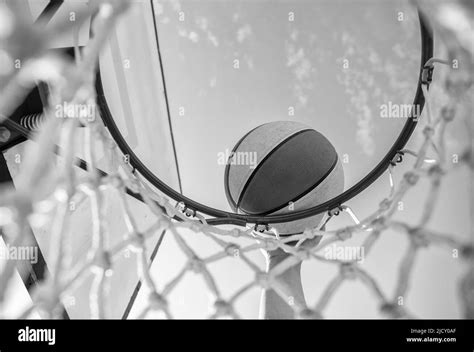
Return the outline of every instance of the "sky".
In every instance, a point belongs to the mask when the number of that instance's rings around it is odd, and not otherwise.
[[[403,127],[404,119],[384,119],[379,115],[383,104],[412,104],[415,93],[420,61],[420,38],[417,14],[405,1],[198,1],[170,1],[155,7],[173,125],[184,194],[202,202],[223,209],[229,209],[223,190],[223,166],[216,165],[216,154],[231,148],[246,132],[265,122],[283,120],[303,122],[324,134],[334,145],[344,163],[346,190],[358,181],[381,160]],[[449,251],[430,249],[422,254],[415,272],[413,287],[408,301],[414,305],[413,314],[434,318],[459,316],[455,286],[462,269],[457,260],[453,260]],[[460,206],[456,212],[446,205],[455,200],[464,205],[469,204],[465,188],[470,182],[464,173],[448,181],[432,224],[436,228],[467,237],[469,226],[469,212]],[[388,230],[365,265],[366,270],[373,273],[387,292],[393,291],[398,263],[407,245],[406,238]],[[377,317],[377,308],[365,288],[356,283],[349,283],[336,296],[327,313],[331,317]],[[335,272],[335,268],[312,262],[303,265],[303,283],[309,302],[313,302]],[[386,174],[366,192],[348,203],[360,218],[368,216],[388,193],[388,178]],[[398,217],[413,224],[421,213],[421,201],[428,191],[425,184],[408,196],[405,209]],[[226,287],[234,287],[236,281],[245,281],[244,269],[237,270],[228,263],[223,270],[214,269]],[[466,136],[461,121],[448,132],[448,145],[450,154],[459,153]],[[243,310],[255,318],[259,292],[254,292]],[[437,109],[445,99],[441,86],[432,87],[435,97],[433,105]],[[421,140],[422,122],[408,145],[415,150]],[[350,224],[350,220],[342,216],[330,225],[336,227]],[[394,174],[399,179],[412,161],[408,159]],[[360,245],[362,238],[355,238],[346,245]],[[441,43],[437,42],[436,52],[443,55]],[[195,246],[202,249],[203,244],[194,239]],[[180,108],[184,108],[184,115],[180,116]]]
[[[345,166],[346,185],[353,185],[380,161],[399,133],[405,121],[401,119],[380,119],[380,105],[390,102],[412,104],[417,82],[419,37],[416,25],[416,14],[407,7],[382,3],[375,5],[357,1],[315,2],[251,2],[189,1],[185,2],[165,2],[163,6],[157,8],[160,37],[178,155],[185,193],[205,202],[222,208],[227,206],[223,190],[223,166],[216,168],[216,154],[232,148],[246,132],[265,122],[283,120],[302,122],[323,133],[335,146],[340,156],[349,161]],[[210,186],[207,195],[195,187],[196,183]],[[404,21],[397,21],[398,11],[405,11]],[[180,21],[179,12],[184,14],[184,21]],[[180,108],[184,108],[184,117],[179,114]],[[211,177],[217,182],[204,182]]]
[[[213,207],[230,210],[224,191],[224,165],[218,164],[218,154],[233,149],[236,142],[248,131],[266,122],[284,120],[303,122],[324,134],[333,144],[343,162],[346,190],[363,177],[384,157],[405,124],[404,118],[382,118],[381,107],[388,104],[412,104],[415,93],[420,61],[420,37],[416,12],[404,1],[212,1],[153,1],[183,194]],[[149,1],[136,1],[133,6],[135,12],[121,24],[116,39],[116,51],[105,52],[103,58],[117,70],[129,60],[132,68],[123,74],[128,86],[128,99],[121,99],[119,77],[105,83],[112,87],[109,104],[124,120],[128,115],[123,106],[129,101],[133,124],[138,127],[137,138],[132,138],[126,122],[118,123],[137,153],[158,176],[167,179],[174,164],[162,152],[167,137],[157,130],[166,118],[163,99],[154,93],[160,91],[156,52],[150,49],[155,38],[151,9]],[[418,260],[408,303],[413,314],[428,318],[455,318],[461,315],[457,303],[456,283],[464,268],[449,250],[426,249]],[[466,172],[457,172],[447,178],[431,227],[466,239],[469,232],[469,198],[465,190],[470,181]],[[398,265],[408,242],[401,234],[387,231],[363,266],[376,277],[384,291],[391,295]],[[379,317],[377,304],[361,284],[350,282],[334,298],[325,313],[330,318],[368,318]],[[177,288],[172,303],[178,317],[205,317],[208,311],[209,297],[201,277],[190,275]],[[184,258],[171,237],[166,237],[152,268],[152,273],[161,288],[184,264]],[[226,296],[253,279],[250,271],[229,257],[210,268]],[[335,267],[314,261],[303,264],[303,285],[309,303],[313,303],[337,271]],[[374,185],[348,203],[360,218],[368,216],[389,193],[388,177],[384,174]],[[413,223],[421,214],[421,200],[426,196],[427,184],[422,184],[409,195],[397,218]],[[462,121],[456,121],[448,131],[448,155],[460,153],[467,136]],[[257,318],[260,292],[254,288],[236,306],[244,317]],[[201,235],[186,232],[185,237],[201,256],[211,255],[218,249]],[[143,227],[150,222],[150,215],[141,205],[134,203],[132,207]],[[433,86],[435,111],[446,99],[441,86]],[[409,143],[409,148],[416,149],[421,141],[422,120]],[[330,229],[351,224],[349,217],[342,215],[330,223]],[[400,180],[412,161],[408,158],[395,171],[396,180]],[[113,234],[124,229],[124,224],[111,213]],[[250,256],[259,266],[264,267],[263,257],[258,251]],[[132,313],[136,315],[146,298],[142,292]],[[358,237],[347,242],[349,246],[359,246],[365,237]],[[436,54],[444,55],[442,44],[436,41]],[[120,285],[120,271],[116,270],[116,286]],[[440,78],[448,71],[440,69]],[[75,223],[86,227],[79,218]],[[120,269],[128,270],[124,261]]]

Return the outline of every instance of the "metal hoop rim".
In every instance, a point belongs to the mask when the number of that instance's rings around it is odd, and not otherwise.
[[[209,223],[216,225],[231,224],[241,226],[249,224],[266,224],[290,222],[298,220],[323,213],[339,207],[363,191],[382,175],[390,165],[393,159],[404,147],[411,136],[417,124],[419,116],[411,114],[399,136],[389,151],[373,170],[357,183],[341,194],[323,203],[308,209],[293,212],[288,214],[263,216],[238,214],[221,210],[202,204],[179,193],[165,183],[148,169],[128,145],[114,121],[106,99],[99,67],[98,66],[96,80],[97,103],[103,121],[122,153],[129,156],[129,162],[133,169],[140,173],[146,180],[159,190],[179,203],[184,203],[187,209],[214,217]],[[422,75],[425,63],[433,56],[434,45],[433,32],[429,24],[417,8],[420,27],[421,41],[421,59],[419,77],[413,105],[419,107],[419,115],[423,110],[425,100],[422,90]]]

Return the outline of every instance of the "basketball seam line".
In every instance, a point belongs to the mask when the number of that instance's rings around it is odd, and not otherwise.
[[[224,181],[224,185],[226,196],[228,200],[233,208],[234,212],[235,210],[236,212],[238,207],[232,196],[230,190],[229,184],[230,162],[229,164],[230,157],[228,158],[225,170]],[[259,128],[264,126],[268,123],[257,126],[253,129],[247,133],[237,142],[232,151],[231,154],[232,156],[245,139],[246,137]]]
[[[292,200],[288,201],[295,203],[311,192],[323,182],[335,168],[339,159],[338,155],[336,153],[337,157],[336,156],[335,160],[329,170],[313,185],[296,197]],[[278,211],[286,207],[289,203],[285,203],[271,210],[261,213],[256,213],[256,214],[244,212],[247,214],[252,215],[266,216]]]
[[[250,183],[260,168],[264,165],[265,161],[269,158],[278,150],[285,144],[292,139],[298,136],[303,133],[310,131],[315,131],[312,129],[307,128],[309,129],[304,129],[297,132],[281,141],[276,147],[269,151],[269,153],[261,160],[253,171],[249,176],[239,196],[239,198],[236,204],[236,207],[239,208],[240,204],[245,193]]]

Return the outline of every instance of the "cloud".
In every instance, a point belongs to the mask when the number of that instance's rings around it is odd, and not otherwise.
[[[236,12],[235,12],[232,17],[232,21],[235,23],[237,23],[240,19],[240,13]]]
[[[208,31],[207,34],[207,38],[211,43],[214,47],[218,47],[219,46],[219,42],[217,38],[212,32]]]
[[[217,85],[217,79],[216,77],[212,77],[209,82],[210,89],[211,88],[215,88]]]
[[[178,35],[181,37],[186,38],[188,37],[187,30],[186,30],[183,28],[179,28],[178,31]]]
[[[299,35],[299,31],[296,29],[294,29],[290,34],[290,39],[293,41],[297,41]]]
[[[154,3],[155,15],[158,16],[162,15],[164,12],[163,5],[159,4],[161,3],[155,2]]]
[[[181,4],[179,0],[169,0],[173,10],[177,12],[183,11],[182,10]]]
[[[368,59],[371,64],[375,66],[380,66],[380,58],[378,54],[373,50],[370,50],[369,52]]]
[[[293,94],[296,97],[298,105],[303,107],[307,105],[309,100],[308,95],[313,88],[312,79],[312,74],[314,70],[310,61],[306,56],[303,47],[297,48],[293,42],[289,42],[286,46],[287,62],[287,67],[289,67],[294,77],[294,84],[292,88]],[[293,41],[297,41],[298,35],[294,30],[290,37]]]
[[[197,17],[195,21],[196,26],[198,31],[192,31],[188,32],[185,28],[180,28],[178,31],[178,35],[184,38],[186,38],[195,43],[199,42],[200,38],[204,38],[208,40],[214,47],[219,47],[219,41],[217,37],[209,28],[209,22],[207,18],[203,17]],[[202,34],[197,33],[201,32]]]
[[[407,53],[401,43],[396,43],[392,48],[392,50],[396,56],[402,59],[404,59],[407,57]]]
[[[252,29],[250,25],[246,24],[238,29],[237,32],[237,40],[240,44],[241,43],[247,39],[252,33]]]
[[[184,28],[180,28],[178,31],[178,35],[183,38],[185,38],[189,40],[194,43],[197,43],[199,40],[199,35],[195,32],[193,31],[189,32],[185,29]]]
[[[362,43],[357,43],[351,32],[344,32],[340,38],[345,50],[340,60],[349,59],[349,67],[341,72],[337,77],[338,81],[344,88],[350,102],[349,111],[357,121],[356,140],[366,155],[371,156],[375,153],[376,146],[374,132],[375,119],[379,112],[374,112],[373,101],[394,101],[411,103],[413,96],[413,74],[411,67],[417,67],[416,61],[414,66],[412,60],[417,60],[417,54],[411,49],[404,48],[405,43],[396,43],[390,48],[395,55],[384,55],[369,45]],[[361,59],[369,65],[354,65],[355,61],[361,63]]]
[[[209,23],[206,17],[197,17],[195,21],[196,25],[205,35],[207,39],[214,47],[218,47],[219,45],[219,41],[217,37],[209,28]]]
[[[204,17],[200,17],[196,18],[196,24],[198,28],[205,32],[208,30],[208,20]]]
[[[254,64],[253,60],[249,55],[245,54],[244,57],[244,59],[249,69],[252,70],[254,69]]]
[[[375,83],[375,79],[370,72],[378,65],[380,60],[373,50],[368,52],[368,59],[371,64],[367,71],[350,67],[337,76],[338,82],[344,86],[346,94],[350,97],[349,113],[355,117],[357,126],[356,133],[356,141],[361,147],[363,152],[369,156],[373,156],[375,152],[375,147],[373,121],[373,114],[369,102],[369,98],[372,94],[372,90],[376,91]],[[340,60],[347,59],[350,63],[355,53],[355,42],[352,36],[348,32],[344,32],[341,38],[342,42],[345,47],[345,54]]]
[[[196,32],[192,31],[193,32],[190,32],[188,37],[192,42],[197,43],[199,40],[199,36]]]
[[[375,152],[375,143],[373,133],[373,115],[369,103],[369,94],[368,90],[363,88],[362,83],[362,77],[367,75],[361,71],[357,71],[350,69],[352,70],[346,70],[342,75],[338,75],[338,80],[345,88],[346,93],[350,98],[349,112],[356,120],[357,129],[356,130],[356,141],[361,147],[364,153],[369,156],[373,156]]]

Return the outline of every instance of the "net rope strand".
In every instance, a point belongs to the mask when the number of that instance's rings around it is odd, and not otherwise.
[[[143,288],[148,293],[146,305],[138,314],[138,318],[146,318],[151,312],[161,312],[168,318],[174,317],[168,300],[189,271],[198,274],[213,297],[213,311],[209,313],[209,318],[241,318],[234,306],[246,292],[256,287],[273,290],[287,302],[293,301],[277,276],[302,261],[313,260],[336,265],[339,270],[312,306],[302,302],[288,303],[298,318],[322,318],[330,301],[347,280],[357,280],[365,286],[377,302],[380,312],[391,318],[415,318],[408,308],[397,304],[397,297],[407,297],[417,257],[424,247],[437,246],[447,249],[458,249],[469,268],[460,285],[460,290],[466,317],[472,314],[474,298],[473,270],[474,246],[471,242],[462,242],[452,234],[433,231],[428,228],[444,176],[462,165],[472,168],[472,152],[468,147],[457,165],[449,166],[446,160],[445,132],[449,124],[456,116],[457,107],[472,84],[472,75],[460,94],[450,94],[448,102],[435,117],[431,108],[426,110],[422,144],[418,151],[403,151],[414,158],[413,167],[397,182],[392,172],[397,162],[389,168],[390,192],[373,214],[359,221],[352,210],[345,206],[330,215],[346,211],[354,221],[354,225],[328,231],[309,229],[302,234],[283,238],[261,234],[252,227],[227,230],[208,224],[200,214],[185,214],[166,197],[156,192],[130,167],[99,119],[94,122],[80,120],[85,125],[86,135],[83,147],[89,167],[86,177],[76,174],[74,131],[79,125],[76,119],[67,119],[63,123],[51,117],[51,111],[46,111],[42,130],[38,131],[34,156],[28,157],[19,179],[17,191],[4,190],[0,199],[0,215],[9,214],[10,222],[4,221],[0,225],[8,227],[15,246],[23,243],[27,229],[27,220],[35,216],[43,216],[38,205],[48,203],[56,212],[51,225],[54,270],[48,278],[39,284],[33,295],[33,303],[20,314],[19,318],[26,318],[39,311],[42,316],[60,318],[60,307],[81,283],[92,275],[93,281],[88,298],[92,318],[108,318],[107,297],[114,294],[110,290],[110,279],[115,263],[125,251],[131,251],[136,257],[138,272]],[[95,91],[92,79],[100,48],[115,20],[125,9],[125,2],[98,1],[99,14],[94,22],[95,33],[102,33],[94,38],[76,65],[61,61],[54,75],[47,80],[52,90],[51,103],[65,101],[77,104],[95,104]],[[388,229],[408,237],[409,245],[401,258],[394,291],[390,293],[384,292],[374,277],[356,262],[325,258],[319,253],[332,243],[346,241],[355,236],[368,235],[363,242],[368,256],[372,253],[374,245]],[[152,275],[146,240],[163,235],[165,231],[176,243],[187,259],[176,275],[159,289]],[[69,263],[67,247],[71,215],[67,208],[70,202],[77,199],[90,201],[90,217],[93,225],[91,246],[88,255],[73,265]],[[240,261],[253,272],[254,278],[240,287],[229,297],[224,297],[208,265],[231,256]],[[422,206],[423,212],[417,224],[411,225],[394,219],[398,203],[421,179],[428,179],[430,187]],[[63,161],[55,191],[40,199],[38,188],[47,181],[41,172],[53,157],[52,134],[65,140],[61,153]],[[106,194],[109,190],[119,194],[121,211],[126,224],[126,230],[120,242],[110,246],[110,227],[106,220],[107,205]],[[248,253],[260,250],[272,250],[280,248],[292,255],[266,273],[250,259]],[[132,211],[126,193],[127,188],[139,194],[154,216],[154,222],[146,228],[140,228]],[[184,238],[183,230],[190,230],[198,236],[205,236],[219,246],[220,250],[208,257],[200,257]],[[95,152],[100,146],[108,153],[108,158],[117,162],[117,172],[107,176],[99,175],[96,170],[97,158]],[[7,262],[0,276],[0,309],[5,303],[6,290],[16,269],[14,263]],[[318,246],[311,248],[305,246],[305,240],[324,235],[323,239]],[[22,101],[4,100],[0,99],[1,112]],[[252,239],[252,244],[243,246],[231,242],[236,238]],[[427,83],[422,89],[429,106],[430,91]],[[427,62],[428,66],[443,64],[442,60],[433,59]],[[59,74],[66,75],[70,80],[61,80]],[[181,218],[183,222],[172,221],[173,216]],[[428,157],[429,151],[433,151],[436,157]],[[22,76],[34,81],[38,77]],[[288,244],[297,241],[296,247]]]

